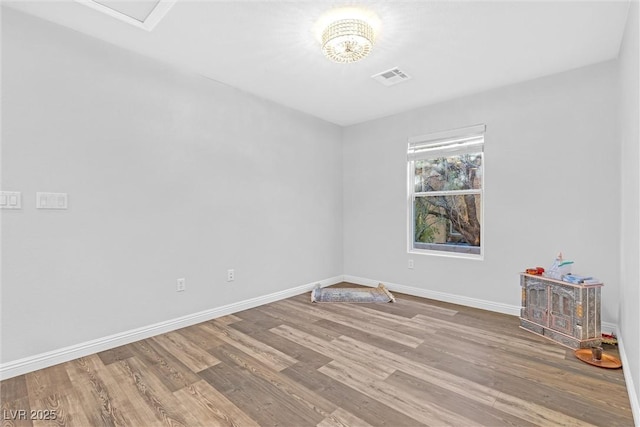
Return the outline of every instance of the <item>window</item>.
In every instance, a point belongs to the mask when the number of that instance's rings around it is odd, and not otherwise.
[[[482,247],[483,233],[483,206],[482,202],[483,188],[483,152],[485,125],[470,126],[471,127],[411,138],[408,144],[408,222],[409,252],[449,255],[481,259],[483,255]]]

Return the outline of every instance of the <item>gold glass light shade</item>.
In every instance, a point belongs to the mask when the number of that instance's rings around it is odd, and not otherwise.
[[[369,54],[373,45],[374,37],[374,33],[373,29],[367,22],[357,19],[343,19],[331,23],[324,31],[322,35],[322,48],[325,55],[333,61],[341,63],[347,63],[359,61]]]

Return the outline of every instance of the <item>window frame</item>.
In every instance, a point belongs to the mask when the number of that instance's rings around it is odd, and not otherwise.
[[[484,151],[486,126],[483,124],[457,129],[417,136],[409,138],[407,148],[407,250],[409,254],[441,256],[447,257],[480,260],[484,259],[485,230],[484,211],[485,203],[484,199],[485,181],[485,155]],[[415,229],[415,199],[420,197],[453,196],[461,196],[467,194],[477,194],[480,198],[479,220],[480,226],[480,240],[479,253],[472,253],[458,252],[454,250],[421,248],[415,247]],[[481,154],[481,164],[480,189],[449,190],[420,192],[415,192],[415,162],[422,159],[452,156],[458,154],[464,154],[469,152]],[[464,144],[459,142],[466,137],[472,137],[476,140],[481,138],[481,143],[476,143],[478,150],[465,149]],[[415,152],[421,148],[434,154],[420,156],[416,159]],[[455,246],[444,243],[423,243],[423,245],[432,245],[443,248]],[[447,228],[451,227],[450,220]]]

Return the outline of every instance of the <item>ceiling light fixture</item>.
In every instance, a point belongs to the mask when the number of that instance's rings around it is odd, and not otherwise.
[[[371,25],[365,21],[360,19],[340,19],[329,24],[324,30],[322,34],[322,48],[323,52],[330,60],[340,63],[349,63],[358,61],[364,58],[370,53],[374,40],[374,31]]]

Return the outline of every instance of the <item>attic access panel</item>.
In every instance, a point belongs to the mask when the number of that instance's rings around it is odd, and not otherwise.
[[[111,0],[75,0],[78,2],[110,16],[137,27],[150,31],[156,26],[174,4],[178,0],[137,0],[133,1]]]

